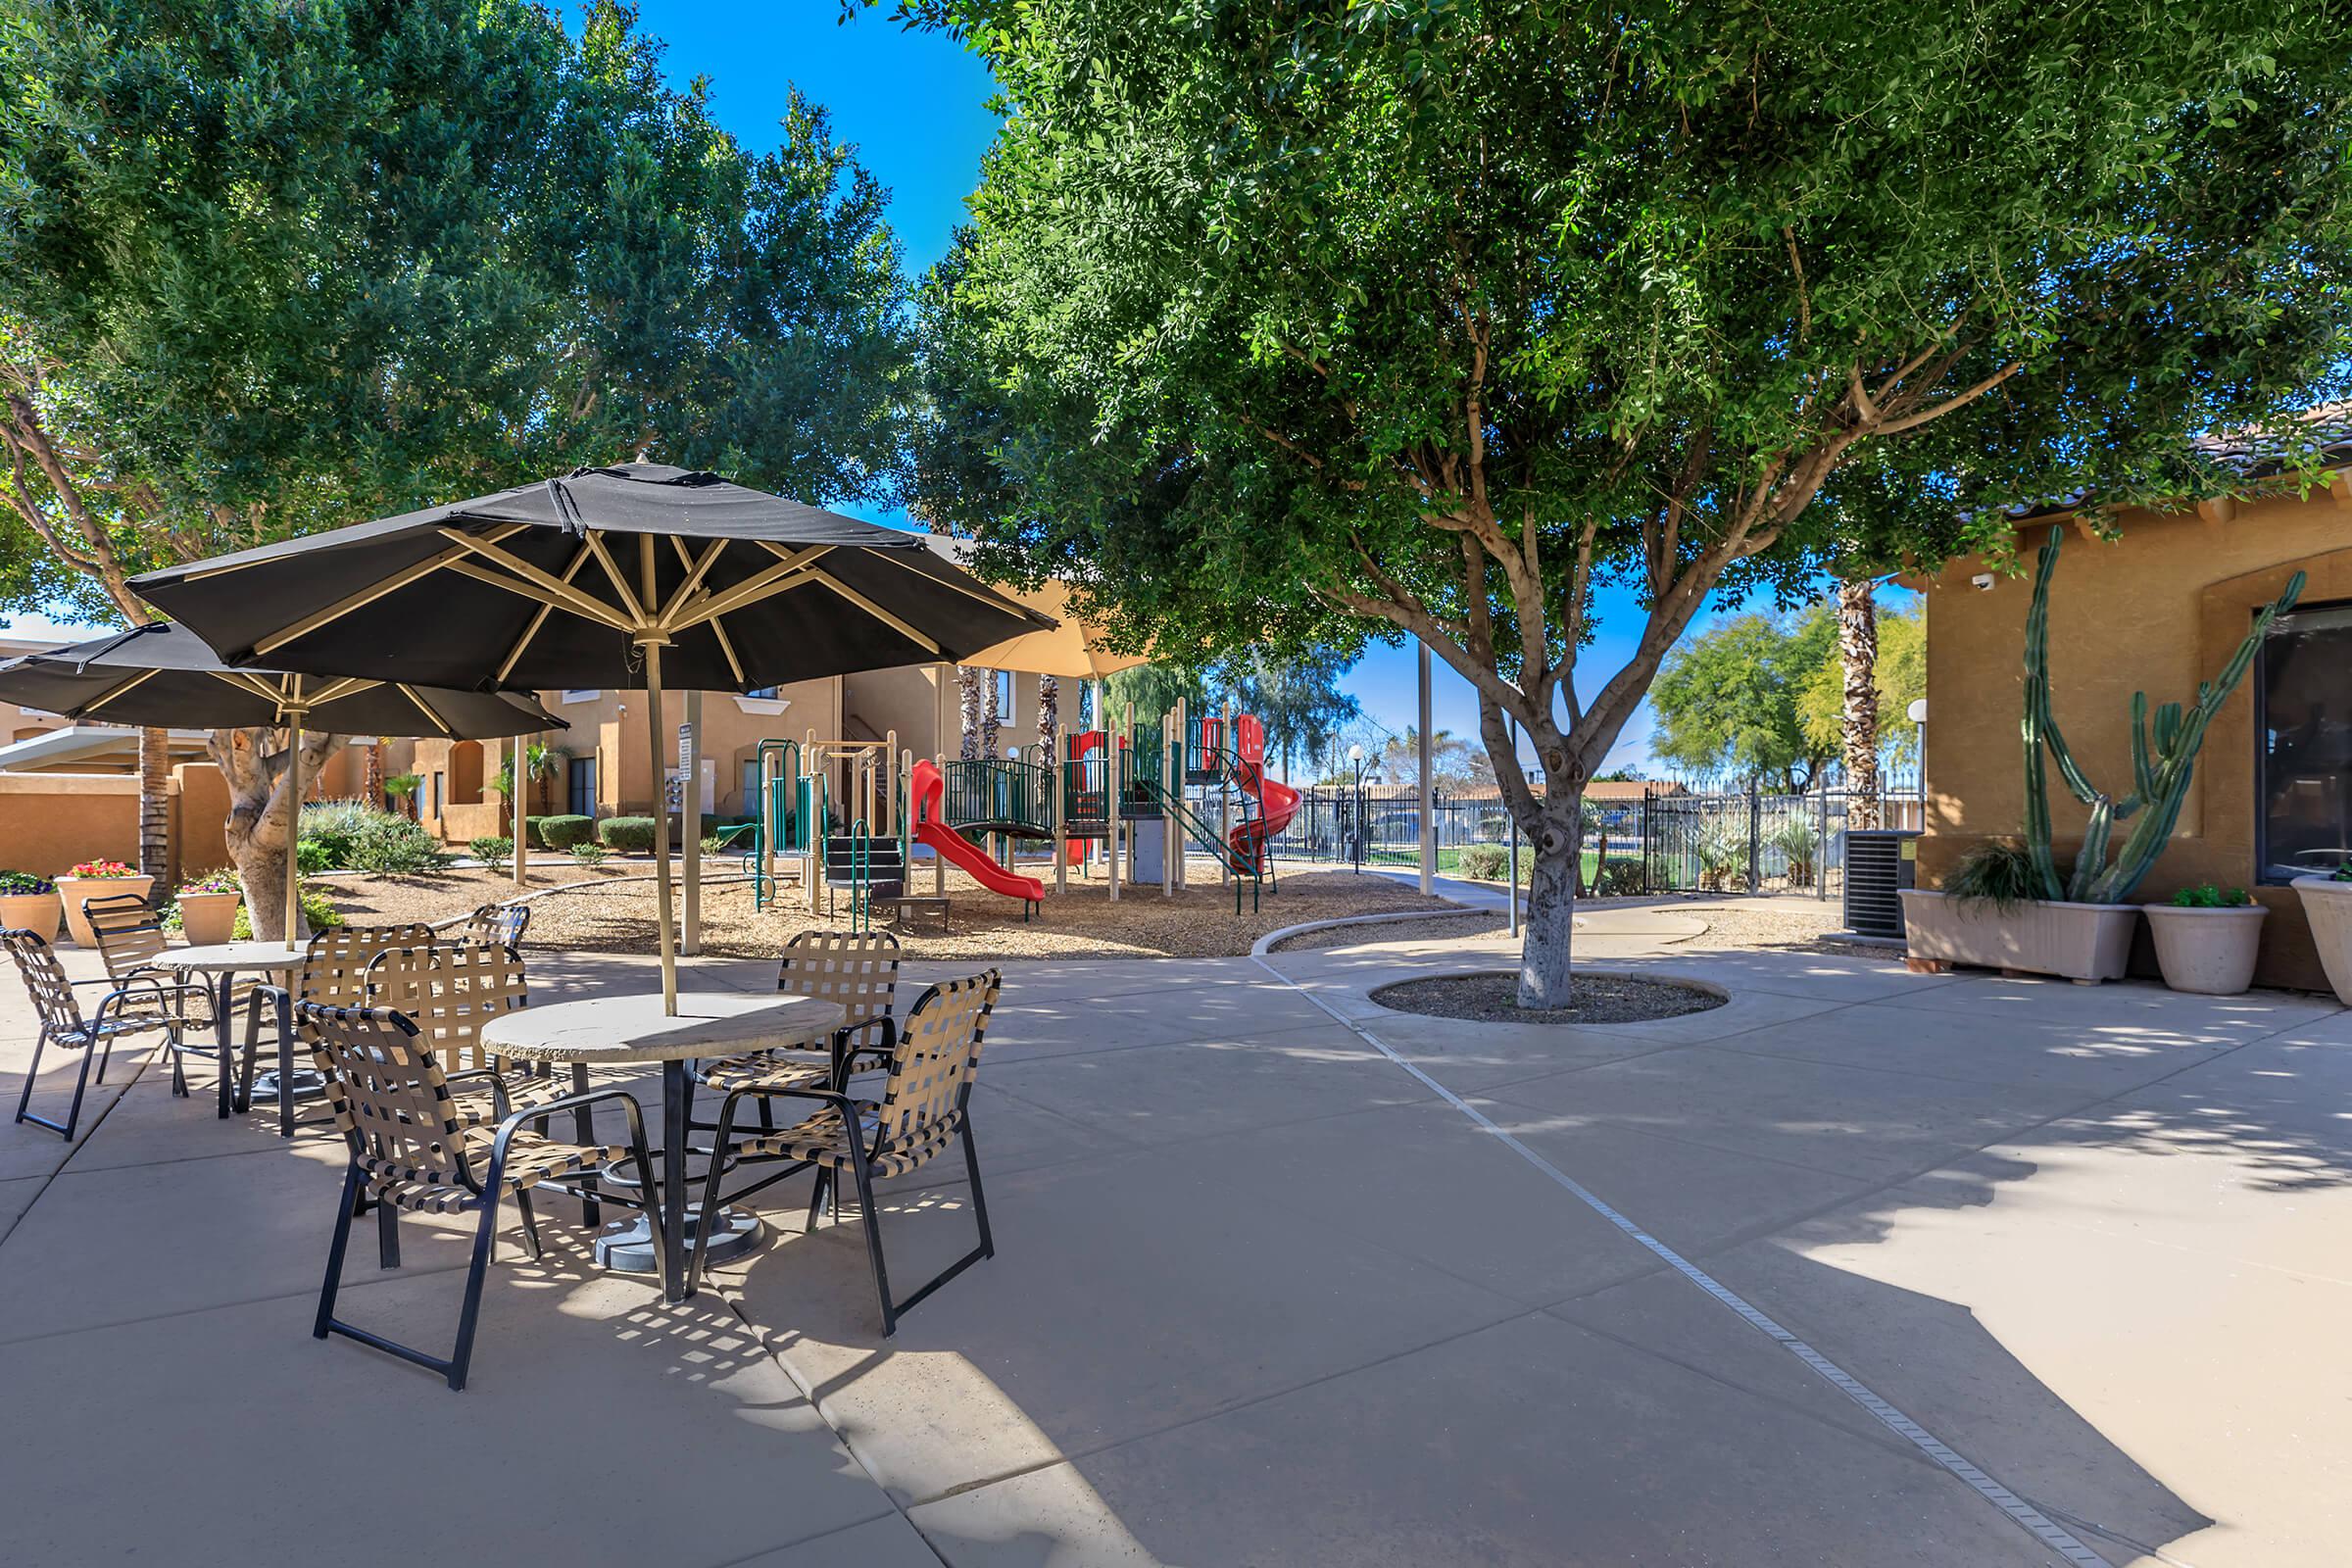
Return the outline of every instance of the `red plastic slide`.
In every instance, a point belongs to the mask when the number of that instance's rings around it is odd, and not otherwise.
[[[1258,797],[1261,813],[1233,828],[1227,837],[1237,859],[1262,869],[1266,845],[1286,828],[1296,815],[1300,797],[1296,790],[1264,774],[1264,735],[1261,721],[1254,714],[1243,713],[1236,717],[1236,781],[1245,794]]]
[[[915,840],[929,847],[993,893],[1034,904],[1042,901],[1044,890],[1041,880],[1005,869],[938,818],[944,798],[944,779],[934,762],[927,759],[915,761],[910,782]]]

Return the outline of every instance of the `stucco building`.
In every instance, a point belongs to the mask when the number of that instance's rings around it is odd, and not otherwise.
[[[2165,902],[2185,885],[2243,887],[2270,909],[2257,983],[2318,989],[2326,985],[2291,880],[2352,854],[2352,404],[2315,410],[2292,439],[2312,444],[2332,469],[2332,483],[2304,495],[2292,491],[2174,511],[2131,510],[2118,518],[2119,539],[2099,541],[2074,514],[2059,509],[2018,520],[2018,553],[2029,562],[2053,522],[2071,529],[2051,590],[2048,635],[2055,715],[2085,772],[2120,796],[2132,788],[2131,698],[2145,690],[2150,707],[2194,700],[2199,682],[2217,674],[2248,631],[2253,617],[2300,569],[2309,580],[2294,613],[2275,624],[2246,679],[2210,725],[2175,836],[2135,899]],[[1933,888],[1972,844],[2020,834],[2023,814],[2023,646],[2032,576],[2002,576],[1982,560],[1965,559],[1915,584],[1927,592],[1926,833],[1920,845],[1919,884]],[[2256,483],[2280,471],[2279,441],[2229,437],[2207,443],[2206,453]],[[2078,845],[2086,813],[2053,775],[2048,788],[2063,858]],[[2155,972],[2144,928],[2134,972]]]

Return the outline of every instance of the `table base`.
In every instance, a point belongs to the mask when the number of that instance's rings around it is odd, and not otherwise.
[[[593,1253],[600,1265],[616,1272],[653,1274],[659,1270],[659,1253],[652,1238],[651,1220],[641,1213],[606,1226],[593,1241]],[[756,1213],[734,1208],[721,1208],[705,1256],[706,1264],[716,1265],[732,1261],[756,1250],[764,1236],[764,1223]],[[685,1245],[691,1250],[702,1219],[700,1208],[689,1211],[685,1218]]]
[[[296,1068],[293,1073],[292,1098],[298,1101],[315,1098],[323,1094],[326,1086],[323,1077],[315,1068]],[[270,1102],[274,1104],[280,1100],[279,1074],[276,1069],[258,1073],[253,1083],[248,1099],[250,1103]]]

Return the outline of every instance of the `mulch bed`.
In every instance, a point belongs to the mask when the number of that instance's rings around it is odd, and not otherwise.
[[[1514,971],[1493,971],[1473,974],[1431,977],[1398,982],[1373,991],[1370,1000],[1390,1009],[1464,1021],[1564,1024],[1612,1024],[1647,1021],[1695,1013],[1725,1005],[1727,997],[1688,985],[1603,975],[1579,976],[1572,982],[1570,1006],[1539,1009],[1519,1007],[1516,1001],[1518,977]]]

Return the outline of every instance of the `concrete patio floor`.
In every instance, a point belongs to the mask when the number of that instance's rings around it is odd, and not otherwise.
[[[880,1338],[857,1227],[802,1232],[806,1177],[760,1196],[777,1236],[684,1306],[592,1265],[568,1204],[544,1204],[549,1254],[525,1264],[509,1229],[466,1393],[357,1346],[307,1335],[339,1180],[340,1146],[316,1126],[283,1143],[257,1117],[215,1119],[207,1067],[184,1102],[152,1065],[94,1096],[75,1147],[24,1126],[0,1129],[0,1562],[406,1565],[443,1540],[473,1561],[813,1565],[2029,1564],[2090,1561],[2275,1568],[2340,1563],[2352,1525],[2352,1014],[2306,997],[2194,999],[2136,984],[2088,989],[1789,953],[1686,953],[1636,920],[1587,933],[1589,962],[1712,980],[1732,1004],[1659,1024],[1569,1029],[1456,1024],[1385,1012],[1365,993],[1398,974],[1495,964],[1507,943],[1388,944],[1252,958],[1012,965],[973,1100],[998,1250]],[[363,1234],[346,1270],[345,1315],[433,1345],[455,1326],[461,1226],[411,1219],[407,1268],[382,1274]],[[887,1188],[893,1275],[911,1282],[969,1244],[968,1184],[954,1155]],[[2060,1532],[2041,1539],[1626,1229],[1630,1225],[1833,1363]],[[541,1000],[646,984],[644,960],[531,957]],[[14,978],[0,982],[0,1090],[21,1085],[31,1020]],[[771,965],[699,964],[692,983],[766,989]]]

